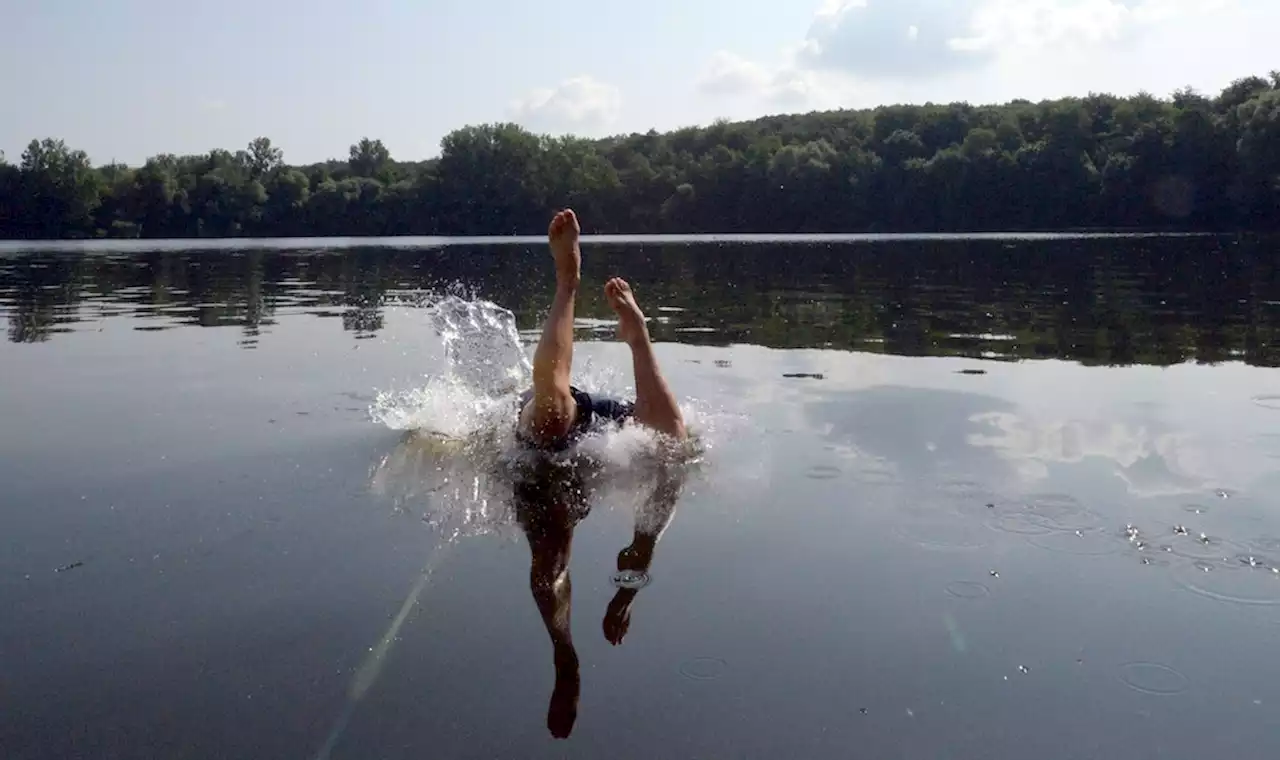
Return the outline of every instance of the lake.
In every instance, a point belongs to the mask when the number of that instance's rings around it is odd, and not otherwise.
[[[337,243],[7,245],[0,253],[0,305],[8,335],[0,350],[0,755],[6,758],[404,757],[1275,758],[1280,749],[1280,395],[1280,266],[1275,239],[1240,237],[918,237],[913,239],[587,240],[574,372],[586,388],[627,394],[631,369],[598,286],[615,273],[631,280],[701,451],[665,504],[645,438],[619,430],[582,443],[594,468],[572,536],[571,581],[545,621],[531,588],[531,557],[501,442],[503,395],[520,381],[553,281],[546,250],[534,242]],[[618,573],[643,537],[658,541],[644,575]]]

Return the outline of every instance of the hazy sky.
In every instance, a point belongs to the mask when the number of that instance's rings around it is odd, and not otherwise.
[[[1279,0],[563,0],[545,5],[518,0],[223,0],[217,3],[182,0],[10,0],[0,3],[0,96],[0,148],[15,162],[30,138],[54,136],[88,152],[94,161],[139,163],[150,155],[241,148],[257,135],[272,137],[292,164],[345,156],[349,145],[365,135],[383,139],[397,159],[435,156],[442,135],[465,124],[512,120],[539,131],[602,135],[777,113],[900,102],[1030,99],[1102,91],[1126,94],[1143,89],[1164,95],[1185,84],[1213,93],[1235,78],[1280,68],[1274,30],[1280,28]]]

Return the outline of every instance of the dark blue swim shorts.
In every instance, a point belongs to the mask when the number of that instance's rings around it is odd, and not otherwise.
[[[609,423],[621,423],[632,418],[634,411],[634,403],[626,402],[605,396],[594,396],[575,387],[571,387],[571,392],[577,404],[577,414],[574,427],[556,449],[562,450],[577,442],[582,436]],[[518,415],[534,396],[531,389],[524,392],[519,398]],[[528,441],[521,437],[522,442],[528,444]]]

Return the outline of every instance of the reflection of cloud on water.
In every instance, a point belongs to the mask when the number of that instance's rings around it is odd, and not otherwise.
[[[1003,474],[1003,463],[986,450],[976,449],[968,443],[975,417],[1011,408],[1008,403],[992,397],[955,391],[892,386],[880,386],[848,393],[830,394],[827,400],[810,403],[808,411],[811,423],[831,439],[857,453],[860,457],[872,460],[906,478],[930,477],[941,470],[962,471],[971,476],[981,475],[996,476]]]
[[[983,431],[968,435],[969,446],[990,450],[1011,463],[1024,480],[1033,481],[1048,478],[1050,464],[1078,464],[1090,459],[1104,459],[1112,463],[1114,473],[1126,483],[1130,492],[1139,496],[1174,495],[1202,490],[1217,483],[1210,474],[1206,454],[1189,434],[1155,430],[1145,425],[1137,426],[1119,421],[1073,420],[1045,422],[1007,412],[990,412],[973,416],[970,421],[983,427]]]
[[[1104,461],[1132,495],[1147,497],[1202,492],[1209,488],[1228,487],[1211,454],[1195,435],[1172,430],[1156,421],[1064,420],[1042,422],[1008,401],[985,395],[958,391],[900,386],[880,386],[829,396],[806,404],[810,427],[855,458],[877,462],[880,469],[896,472],[901,479],[930,482],[949,475],[976,478],[992,485],[1011,479],[1026,486],[1050,479],[1052,465],[1077,465],[1090,461]]]

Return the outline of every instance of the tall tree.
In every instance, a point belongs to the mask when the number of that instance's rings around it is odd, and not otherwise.
[[[355,176],[380,179],[385,179],[385,173],[389,168],[391,161],[390,153],[381,140],[372,140],[366,137],[350,147],[349,154],[349,163],[351,171]]]

